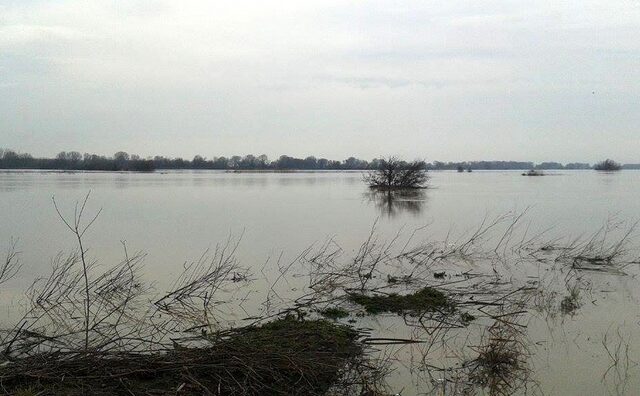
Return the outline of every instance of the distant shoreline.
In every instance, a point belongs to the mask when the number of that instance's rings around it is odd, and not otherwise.
[[[26,153],[19,153],[12,150],[0,149],[0,169],[12,170],[85,171],[128,172],[151,172],[163,170],[217,170],[233,172],[278,172],[301,171],[366,171],[379,168],[380,158],[366,160],[350,157],[343,160],[333,160],[311,156],[300,158],[282,155],[273,161],[265,155],[256,156],[252,155],[206,158],[197,154],[193,159],[173,158],[161,156],[142,158],[137,155],[120,151],[111,156],[76,152],[61,152],[54,158],[38,158]],[[546,162],[536,163],[528,161],[465,161],[459,162],[425,161],[424,166],[428,171],[449,170],[466,171],[489,170],[513,170],[517,171],[538,170],[593,170],[595,165],[587,163],[572,163]],[[621,169],[640,169],[640,164],[624,164]]]
[[[61,175],[70,174],[158,174],[207,173],[234,174],[309,174],[348,173],[361,173],[370,171],[365,169],[359,170],[355,169],[319,170],[291,169],[258,169],[252,170],[248,169],[242,170],[208,169],[157,169],[151,172],[141,171],[95,170],[44,169],[12,169],[0,168],[0,174],[57,174]],[[480,173],[497,173],[501,172],[519,174],[530,169],[474,169]],[[593,169],[553,169],[548,171],[547,176],[557,176],[564,172],[593,172]],[[460,173],[450,169],[432,169],[428,172],[443,173]],[[631,171],[638,171],[640,168],[625,168],[622,170]],[[601,173],[611,173],[609,172],[598,172]]]

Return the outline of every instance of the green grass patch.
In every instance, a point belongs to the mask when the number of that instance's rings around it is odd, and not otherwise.
[[[426,287],[414,293],[405,295],[394,294],[369,296],[362,294],[349,294],[350,301],[363,307],[368,314],[377,314],[389,312],[398,314],[427,312],[444,311],[452,311],[455,309],[454,305],[445,294],[438,290],[428,287]]]

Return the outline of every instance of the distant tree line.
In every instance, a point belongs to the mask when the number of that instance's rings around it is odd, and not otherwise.
[[[37,158],[27,153],[18,153],[12,150],[0,149],[0,168],[7,169],[33,169],[78,170],[124,171],[128,171],[149,172],[155,169],[154,160],[140,158],[138,155],[130,155],[125,152],[117,152],[112,157],[108,157],[89,153],[82,154],[76,151],[58,153],[55,158]]]
[[[204,169],[227,170],[362,170],[377,168],[379,164],[379,159],[368,161],[350,157],[342,161],[331,160],[310,156],[303,159],[283,155],[275,160],[270,160],[266,155],[254,156],[254,155],[206,158],[197,154],[193,159],[173,158],[161,156],[142,158],[135,154],[131,154],[121,151],[109,157],[101,155],[76,152],[78,151],[61,152],[53,158],[38,158],[26,153],[20,153],[7,149],[0,149],[0,169],[29,169],[74,170],[131,171],[153,171],[157,169]]]
[[[475,161],[453,162],[445,162],[435,161],[427,165],[428,170],[458,170],[462,169],[479,170],[527,170],[531,169],[550,170],[560,170],[593,169],[589,163],[571,163],[563,164],[556,162],[544,162],[537,164],[532,162],[510,161]]]
[[[208,158],[196,154],[192,159],[174,158],[159,156],[143,158],[135,154],[131,154],[121,151],[109,156],[76,152],[78,151],[61,152],[53,158],[41,158],[7,149],[0,149],[0,169],[31,169],[76,170],[127,171],[149,172],[159,169],[202,169],[225,170],[365,170],[380,169],[381,159],[366,160],[350,157],[341,161],[311,156],[300,158],[283,155],[272,161],[265,155],[256,156],[252,155]],[[480,170],[577,169],[593,169],[592,165],[585,163],[569,163],[564,165],[556,162],[545,162],[538,164],[531,162],[505,161],[481,161],[447,162],[436,161],[424,164],[427,170],[455,170],[459,169]],[[640,169],[640,164],[625,164],[623,169]]]

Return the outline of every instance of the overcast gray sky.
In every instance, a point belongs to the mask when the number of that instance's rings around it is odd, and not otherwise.
[[[63,150],[111,154],[119,149],[145,156],[156,154],[190,157],[197,153],[208,157],[237,154],[313,155],[339,159],[351,155],[368,158],[391,154],[430,160],[490,159],[588,161],[609,157],[625,162],[640,162],[640,2],[636,0],[524,1],[338,1],[282,0],[276,1],[0,0],[0,146],[47,156]]]

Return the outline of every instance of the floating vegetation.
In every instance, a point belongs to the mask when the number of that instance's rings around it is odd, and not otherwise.
[[[442,292],[430,287],[425,287],[414,293],[403,295],[393,293],[384,295],[375,295],[371,296],[355,293],[349,294],[349,300],[354,303],[364,307],[365,311],[370,314],[377,314],[389,312],[399,314],[443,311],[450,312],[455,309],[453,302]]]

